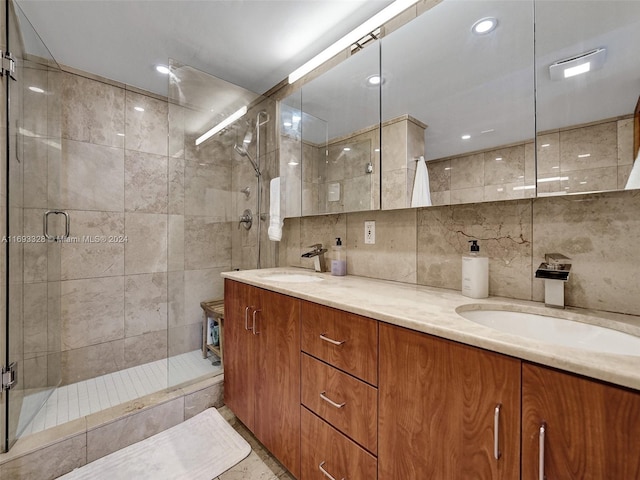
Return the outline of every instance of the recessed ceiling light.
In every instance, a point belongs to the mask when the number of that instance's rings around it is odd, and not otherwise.
[[[347,152],[351,151],[351,148],[349,147],[345,147],[344,146],[343,151]]]
[[[541,147],[544,148],[548,147],[551,145],[547,143],[546,144],[542,144]]]
[[[134,109],[135,110],[139,112],[143,112],[145,111],[143,107],[135,106]]]
[[[381,76],[377,74],[374,74],[367,77],[367,83],[372,86],[376,86],[379,85],[384,82]]]
[[[292,123],[290,122],[285,122],[284,121],[283,126],[288,127],[292,127]]]
[[[467,134],[465,134],[460,137],[464,140],[467,140],[471,138],[471,136]]]
[[[497,26],[498,22],[496,18],[492,17],[485,17],[475,22],[472,27],[472,32],[478,35],[483,35],[492,32]]]
[[[580,154],[579,153],[578,158],[586,158],[591,156],[592,155],[588,153],[586,154]]]
[[[29,90],[36,93],[44,93],[45,91],[41,88],[35,86],[32,86],[28,87]]]
[[[501,157],[496,157],[495,160],[497,161],[501,161],[504,159]]]
[[[155,66],[156,71],[162,74],[168,75],[170,72],[170,70],[168,66],[161,64],[159,64]]]

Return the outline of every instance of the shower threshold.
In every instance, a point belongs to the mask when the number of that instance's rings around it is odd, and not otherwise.
[[[22,424],[24,417],[21,413],[18,431],[21,438],[106,409],[165,389],[169,386],[168,379],[172,380],[170,385],[178,385],[205,376],[212,376],[222,372],[222,367],[212,365],[209,359],[203,359],[201,350],[197,350],[156,361],[56,388],[30,423]],[[27,413],[43,401],[40,393],[24,397],[22,410]]]

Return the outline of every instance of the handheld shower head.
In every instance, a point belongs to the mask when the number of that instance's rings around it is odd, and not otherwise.
[[[250,161],[252,166],[256,173],[256,177],[261,175],[261,173],[258,166],[254,160],[250,155],[245,146],[245,144],[241,145],[235,144],[234,149],[240,156],[245,157]]]

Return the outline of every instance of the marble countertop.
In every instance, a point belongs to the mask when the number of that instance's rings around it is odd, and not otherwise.
[[[328,273],[317,273],[303,268],[287,267],[267,269],[224,272],[223,277],[294,297],[343,310],[414,330],[597,379],[640,390],[640,350],[636,356],[595,352],[544,343],[505,333],[475,323],[460,316],[455,309],[504,309],[541,314],[575,320],[608,327],[640,337],[640,317],[599,311],[570,308],[562,310],[545,307],[542,303],[494,297],[479,300],[468,298],[457,291],[348,275],[344,277],[332,276]],[[319,280],[311,282],[279,281],[267,278],[277,274],[314,276]]]

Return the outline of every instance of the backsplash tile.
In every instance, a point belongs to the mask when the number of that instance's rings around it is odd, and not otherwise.
[[[535,270],[544,259],[544,253],[560,252],[573,259],[572,273],[566,285],[566,302],[568,306],[640,315],[640,273],[636,267],[640,262],[640,251],[635,244],[635,239],[640,236],[640,190],[565,196],[390,211],[376,211],[347,214],[346,248],[349,274],[359,275],[451,289],[461,291],[461,255],[468,250],[468,239],[480,239],[481,253],[489,255],[490,295],[544,302],[543,281],[534,278]],[[297,263],[297,255],[305,250],[306,242],[300,239],[334,237],[341,233],[343,215],[327,215],[319,217],[286,218],[280,258],[280,266],[296,265],[311,268],[309,264]],[[376,246],[363,245],[363,220],[376,220]],[[316,234],[318,225],[323,225],[322,237]],[[401,273],[413,270],[416,278]],[[364,247],[372,247],[373,254],[365,253]]]
[[[640,297],[638,290],[640,283],[640,272],[637,267],[640,259],[640,253],[635,241],[640,234],[640,190],[578,196],[537,199],[533,201],[534,228],[533,233],[533,268],[543,261],[545,253],[559,252],[573,259],[569,280],[565,285],[566,304],[573,306],[640,315]],[[533,300],[542,301],[544,297],[542,280],[534,280]]]
[[[417,219],[418,233],[417,254],[418,284],[461,290],[461,257],[469,251],[469,240],[478,240],[481,254],[489,257],[489,294],[524,299],[531,298],[531,206],[529,201],[513,201],[462,205],[419,209]]]

